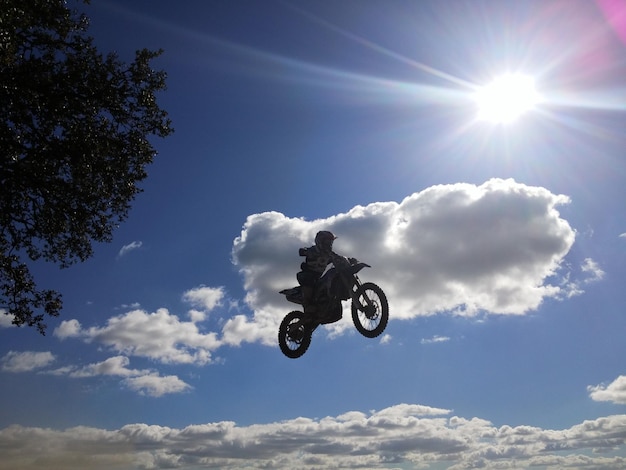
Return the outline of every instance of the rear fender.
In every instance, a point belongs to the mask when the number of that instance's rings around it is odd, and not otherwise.
[[[302,305],[303,301],[302,296],[301,286],[297,286],[289,289],[285,289],[280,291],[279,293],[285,295],[287,300],[297,304]]]

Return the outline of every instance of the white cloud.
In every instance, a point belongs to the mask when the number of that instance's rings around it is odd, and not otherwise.
[[[190,304],[194,307],[201,308],[206,312],[210,312],[216,307],[222,305],[222,301],[224,297],[224,291],[223,287],[214,288],[203,286],[199,286],[185,292],[182,297],[182,300]]]
[[[626,238],[626,232],[621,234],[618,236],[621,238]]]
[[[564,275],[561,285],[561,290],[558,296],[560,298],[570,298],[584,293],[584,285],[599,281],[603,279],[606,273],[602,270],[597,262],[590,258],[586,258],[581,265],[580,268],[582,275],[579,280],[570,280],[571,272]]]
[[[377,411],[373,410],[371,411],[372,415],[372,419],[376,420],[393,418],[394,420],[405,418],[427,416],[439,416],[451,414],[451,410],[415,404],[405,404],[403,403]]]
[[[124,256],[130,252],[134,250],[136,250],[142,247],[143,243],[140,241],[135,241],[123,246],[118,253],[117,257],[121,257]]]
[[[7,311],[3,309],[0,309],[0,328],[7,328],[16,326],[12,323],[14,318],[14,315],[6,313]]]
[[[367,413],[352,411],[320,419],[300,418],[273,423],[242,426],[227,421],[187,426],[181,429],[143,424],[130,424],[115,430],[80,427],[61,430],[13,426],[0,430],[0,447],[4,450],[0,469],[36,469],[45,461],[51,467],[73,470],[84,468],[221,468],[228,469],[243,468],[386,468],[390,466],[418,468],[443,467],[455,470],[470,468],[534,468],[621,469],[625,466],[626,415],[615,415],[584,422],[562,430],[549,430],[528,426],[495,426],[485,419],[450,416],[451,411],[422,405],[401,404],[376,412]]]
[[[76,337],[80,336],[81,332],[81,324],[75,319],[61,321],[63,322],[53,331],[53,335],[58,338],[62,340],[68,338]]]
[[[189,310],[188,315],[192,323],[196,323],[201,322],[206,320],[207,316],[207,312],[194,309],[190,309],[192,310]]]
[[[28,372],[46,367],[50,364],[55,361],[55,356],[50,352],[38,352],[28,351],[22,352],[10,351],[0,360],[1,370],[8,372]]]
[[[137,377],[126,378],[123,383],[131,389],[144,395],[148,395],[154,397],[159,397],[168,394],[185,392],[191,389],[192,387],[175,376],[163,376],[156,375],[145,375]]]
[[[134,303],[126,304],[121,304],[119,307],[119,309],[127,310],[130,309],[137,309],[141,307],[141,304],[138,302],[132,302]]]
[[[80,367],[74,366],[69,366],[50,371],[48,373],[55,375],[66,375],[73,378],[82,378],[98,376],[114,376],[129,377],[149,374],[153,372],[149,370],[139,370],[126,368],[130,362],[128,358],[124,356],[116,356],[107,359],[101,362],[95,363]]]
[[[584,282],[593,282],[603,280],[605,273],[599,266],[597,262],[590,258],[586,258],[581,266],[581,270],[589,276]]]
[[[421,339],[421,344],[428,344],[446,342],[450,340],[450,337],[436,335],[431,338],[425,338]]]
[[[235,314],[225,321],[220,332],[203,333],[197,328],[209,312],[224,303],[225,292],[222,287],[199,286],[183,293],[182,299],[193,307],[188,313],[190,321],[182,321],[164,308],[151,313],[138,309],[109,319],[105,326],[83,328],[76,320],[64,321],[53,333],[61,339],[75,337],[104,344],[120,354],[144,356],[164,363],[211,363],[213,352],[222,345],[237,346],[244,342],[258,342],[275,347],[277,329],[282,317],[293,307],[277,291],[297,284],[294,276],[299,269],[298,247],[310,245],[318,229],[330,229],[340,236],[334,247],[341,254],[361,258],[374,267],[361,273],[361,279],[378,283],[387,294],[392,319],[404,319],[446,312],[458,315],[493,314],[523,314],[537,309],[545,298],[562,299],[583,293],[581,284],[602,278],[603,272],[589,257],[576,273],[562,262],[574,242],[575,232],[557,210],[558,206],[570,202],[566,196],[553,194],[545,188],[528,186],[511,180],[492,179],[481,185],[461,184],[434,186],[406,198],[401,202],[381,202],[355,207],[346,213],[314,221],[290,218],[278,212],[268,212],[249,216],[240,235],[233,242],[232,261],[243,275],[246,303],[253,315]],[[351,328],[351,316],[344,313],[344,320],[325,328],[330,336],[336,336]],[[586,279],[570,279],[574,273]]]
[[[230,342],[262,340],[275,343],[275,329],[290,306],[277,291],[295,285],[295,274],[299,268],[298,247],[311,244],[317,230],[329,229],[339,236],[334,246],[338,253],[361,258],[374,268],[363,272],[361,278],[378,283],[387,294],[393,318],[410,318],[442,312],[452,312],[459,315],[473,315],[481,311],[498,314],[522,314],[537,309],[545,298],[562,298],[570,286],[551,283],[558,275],[563,259],[574,243],[575,232],[559,214],[557,207],[570,201],[566,196],[553,194],[545,188],[528,186],[511,180],[493,179],[479,186],[464,184],[434,186],[406,198],[401,202],[381,202],[355,207],[346,213],[315,221],[289,218],[277,211],[250,215],[233,247],[233,261],[243,275],[247,303],[254,312],[253,318],[242,316],[234,318],[226,325],[224,332]]]
[[[75,320],[64,321],[54,330],[54,335],[62,339],[70,337],[80,338],[87,342],[98,342],[121,354],[145,357],[167,364],[195,364],[200,365],[210,363],[212,359],[211,352],[221,345],[216,333],[202,333],[194,322],[181,321],[177,316],[170,314],[167,309],[159,309],[152,314],[142,310],[134,310],[124,314],[110,318],[105,326],[84,328]]]
[[[588,390],[592,399],[596,401],[607,401],[619,404],[626,404],[626,376],[621,375],[608,385],[602,384],[594,386],[588,386]]]
[[[388,334],[384,334],[381,338],[380,340],[380,344],[388,344],[391,342],[392,338],[392,336]]]
[[[150,369],[128,369],[130,361],[126,356],[115,356],[100,362],[80,367],[78,366],[67,366],[45,372],[52,375],[67,376],[71,378],[85,378],[101,376],[108,376],[123,377],[122,385],[142,395],[148,395],[154,397],[160,397],[166,394],[179,393],[191,390],[191,386],[175,376],[160,376],[158,372]]]

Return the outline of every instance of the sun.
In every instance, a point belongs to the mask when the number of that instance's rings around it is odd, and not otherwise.
[[[512,122],[526,112],[533,109],[541,99],[535,88],[535,82],[532,76],[520,74],[505,74],[495,79],[489,84],[479,89],[474,97],[478,107],[478,119],[498,124],[504,124]]]

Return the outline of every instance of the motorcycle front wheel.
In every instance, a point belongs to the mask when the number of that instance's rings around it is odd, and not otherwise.
[[[352,316],[355,327],[364,337],[373,338],[379,336],[384,330],[388,322],[389,315],[388,302],[386,296],[380,287],[373,283],[368,282],[361,285],[354,295],[359,302],[352,301]],[[360,303],[361,309],[356,305]]]
[[[284,355],[290,358],[297,358],[303,355],[307,350],[311,341],[312,332],[302,320],[304,314],[299,311],[292,311],[285,316],[279,327],[278,340],[281,351]]]

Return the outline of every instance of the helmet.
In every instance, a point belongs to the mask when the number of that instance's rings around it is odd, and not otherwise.
[[[320,231],[316,234],[315,241],[316,246],[322,251],[325,252],[330,252],[332,249],[333,242],[337,237],[333,236],[335,235],[329,231]]]

